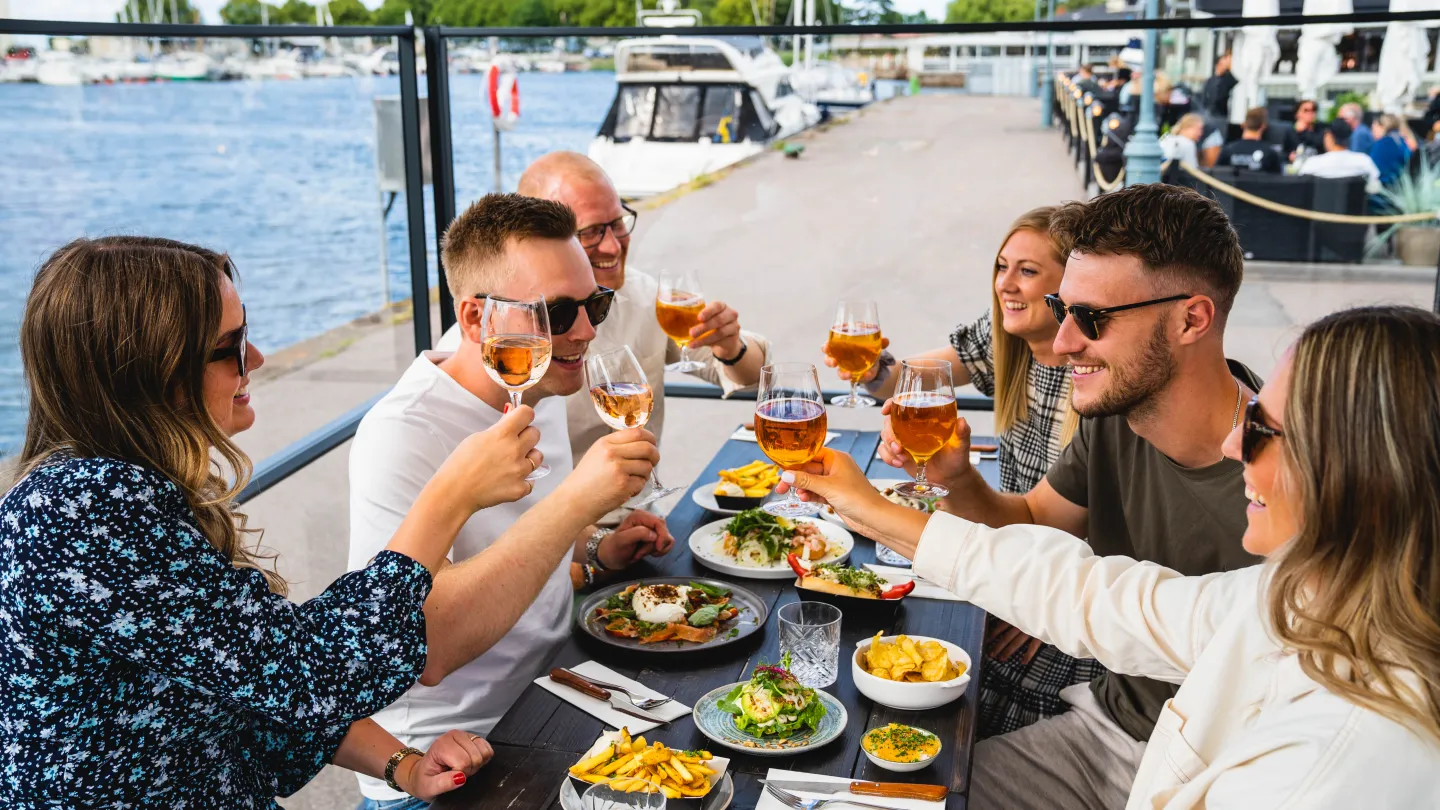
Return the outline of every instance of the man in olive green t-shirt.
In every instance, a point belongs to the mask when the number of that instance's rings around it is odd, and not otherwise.
[[[1071,362],[1072,405],[1085,420],[1045,478],[1025,495],[996,493],[969,464],[968,426],[961,424],[961,446],[944,450],[928,463],[927,476],[950,487],[942,509],[993,527],[1017,523],[1049,525],[1086,539],[1098,555],[1127,555],[1196,575],[1256,564],[1240,545],[1246,522],[1241,464],[1224,458],[1220,447],[1260,382],[1244,366],[1228,366],[1222,343],[1225,322],[1242,278],[1243,257],[1237,237],[1219,205],[1191,190],[1157,184],[1136,186],[1060,207],[1051,223],[1052,232],[1073,247],[1054,309],[1062,320],[1053,348]],[[1061,693],[1073,710],[976,745],[968,804],[971,809],[1097,810],[1123,807],[1160,708],[1176,691],[1172,685],[1108,673],[1090,685],[1078,684]],[[887,421],[880,455],[896,466],[906,463]]]

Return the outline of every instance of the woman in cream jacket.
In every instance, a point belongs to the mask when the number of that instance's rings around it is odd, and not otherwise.
[[[1381,307],[1343,311],[1310,325],[1226,441],[1226,454],[1244,461],[1249,503],[1245,549],[1268,558],[1261,567],[1189,578],[1154,564],[1094,555],[1083,542],[1055,529],[1021,524],[994,530],[941,512],[929,517],[879,498],[850,457],[830,451],[805,470],[785,476],[810,498],[825,498],[853,526],[914,560],[915,572],[1072,655],[1097,658],[1106,668],[1183,684],[1158,721],[1131,791],[1127,808],[1235,808],[1440,808],[1440,446],[1440,316],[1413,308]]]

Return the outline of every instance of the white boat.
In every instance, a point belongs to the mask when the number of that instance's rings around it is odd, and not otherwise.
[[[787,138],[819,122],[819,107],[796,94],[790,84],[791,70],[759,37],[703,37],[665,36],[619,42],[615,56],[617,92],[610,110],[590,148],[588,155],[606,170],[623,196],[635,197],[661,193],[759,153],[776,140]]]
[[[36,81],[43,85],[56,86],[80,86],[83,81],[83,74],[79,61],[75,54],[65,51],[44,51],[36,57]]]
[[[803,98],[821,107],[856,108],[864,106],[874,101],[873,77],[862,77],[859,71],[848,69],[834,62],[826,61],[817,63],[813,67],[794,70],[790,80],[794,91]]]
[[[175,81],[201,81],[208,80],[215,65],[211,58],[202,53],[183,51],[158,56],[153,63],[153,77],[158,80]]]
[[[282,52],[270,57],[264,57],[250,61],[243,68],[244,77],[248,80],[290,80],[303,78],[302,68],[297,58],[290,52]]]

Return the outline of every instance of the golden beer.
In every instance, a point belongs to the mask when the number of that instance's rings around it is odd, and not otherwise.
[[[527,388],[540,379],[548,368],[551,356],[551,341],[542,336],[517,334],[499,334],[485,338],[482,347],[482,361],[493,378],[503,386],[513,389]]]
[[[668,301],[657,298],[656,305],[657,320],[663,332],[683,348],[691,341],[690,329],[700,324],[700,314],[706,304],[703,297],[679,291],[673,291]]]
[[[958,420],[958,412],[953,394],[929,391],[899,393],[894,399],[891,417],[891,426],[896,439],[917,464],[923,465],[948,442],[955,432]]]
[[[650,417],[653,405],[653,395],[650,386],[638,383],[604,383],[590,388],[590,395],[602,419],[607,425],[617,430],[645,425]]]
[[[882,336],[878,325],[870,324],[839,324],[831,327],[825,351],[835,359],[840,369],[854,376],[864,375],[878,361],[882,350]]]
[[[755,429],[757,441],[764,453],[774,462],[783,467],[797,467],[813,459],[823,447],[828,426],[827,414],[822,404],[809,400],[799,399],[778,399],[763,403],[756,408]]]

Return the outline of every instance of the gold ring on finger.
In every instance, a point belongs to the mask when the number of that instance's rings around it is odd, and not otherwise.
[[[531,460],[527,455],[526,459],[532,466],[532,473],[538,470],[538,466],[536,462],[532,458]]]

